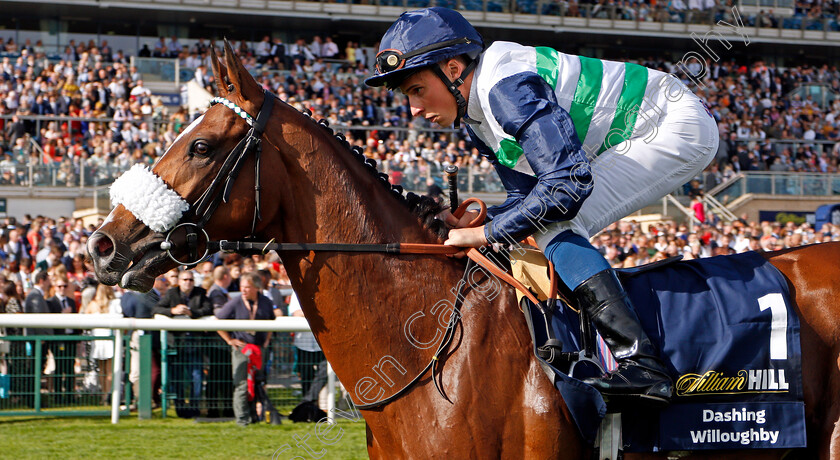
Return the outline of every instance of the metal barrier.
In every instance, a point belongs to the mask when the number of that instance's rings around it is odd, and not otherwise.
[[[109,415],[111,411],[108,407],[111,396],[124,394],[126,405],[131,395],[127,392],[121,393],[119,388],[107,388],[108,377],[105,373],[110,365],[127,358],[123,353],[120,359],[97,359],[103,349],[114,353],[116,336],[66,335],[36,335],[32,336],[4,336],[0,342],[8,344],[8,353],[0,353],[0,363],[6,372],[0,372],[0,416],[22,416],[27,415],[72,416]],[[122,415],[127,415],[129,411],[123,411]]]
[[[161,332],[161,360],[162,384],[161,403],[164,418],[172,407],[179,417],[189,417],[201,414],[212,416],[233,416],[232,407],[233,386],[231,362],[231,348],[214,332]],[[292,333],[275,333],[268,347],[264,350],[262,379],[273,405],[282,413],[288,413],[300,402],[312,384],[319,366],[326,366],[326,360],[321,353],[299,353],[292,343]]]
[[[752,172],[739,174],[711,191],[714,198],[725,205],[731,203],[740,197],[747,194],[757,194],[797,196],[831,196],[840,195],[840,174],[818,173]]]
[[[69,372],[67,367],[78,358],[82,363],[95,354],[86,348],[72,347],[67,343],[89,343],[93,341],[111,341],[114,351],[113,370],[111,400],[112,423],[117,423],[119,416],[129,414],[121,405],[127,407],[132,399],[132,386],[123,383],[123,368],[130,374],[133,357],[140,375],[137,398],[138,414],[141,419],[151,417],[153,394],[152,369],[155,362],[155,350],[159,350],[161,381],[161,404],[164,418],[172,405],[177,415],[191,417],[203,414],[222,417],[231,414],[232,391],[231,348],[216,334],[215,330],[274,331],[272,340],[264,352],[265,377],[268,396],[279,411],[288,413],[303,397],[315,378],[316,366],[326,367],[327,413],[335,407],[334,375],[322,355],[308,355],[297,352],[291,344],[291,333],[310,330],[304,318],[279,318],[273,321],[217,320],[211,317],[198,320],[161,318],[151,319],[126,318],[110,315],[11,314],[0,314],[0,327],[111,329],[111,336],[74,335],[14,336],[0,337],[0,345],[9,343],[9,351],[0,355],[0,416],[17,415],[108,415],[108,410],[97,410],[95,402],[107,402],[108,394],[102,387],[97,391],[90,385],[102,377],[103,368],[96,372],[98,363],[81,364]],[[135,334],[132,341],[123,337],[122,330],[160,331],[160,348],[153,345],[155,333]],[[320,356],[314,360],[301,359],[307,357]],[[45,369],[46,362],[55,363]]]

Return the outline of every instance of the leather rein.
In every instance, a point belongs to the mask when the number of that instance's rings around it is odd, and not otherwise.
[[[410,382],[391,396],[370,404],[355,405],[359,409],[371,409],[383,406],[403,395],[431,369],[434,383],[438,392],[447,399],[434,376],[439,358],[451,342],[454,330],[460,318],[460,307],[463,302],[462,287],[466,284],[473,262],[501,280],[513,286],[537,305],[540,301],[522,284],[492,262],[476,248],[463,248],[439,244],[396,243],[376,244],[318,243],[288,243],[245,241],[212,241],[204,228],[220,204],[228,202],[232,188],[249,154],[253,154],[255,158],[255,209],[249,238],[254,238],[257,222],[261,220],[260,203],[260,159],[262,138],[276,98],[272,93],[265,91],[263,103],[255,119],[227,99],[215,97],[210,105],[221,104],[233,111],[251,126],[249,132],[230,152],[212,182],[175,226],[168,231],[165,241],[160,246],[178,265],[195,266],[202,262],[215,252],[264,253],[269,251],[284,252],[339,252],[405,254],[453,255],[463,250],[469,258],[464,275],[457,288],[455,304],[442,341],[426,367]],[[186,227],[186,242],[192,262],[186,263],[175,258],[171,252],[173,245],[170,239],[174,231],[180,227]],[[486,215],[486,205],[475,197],[463,201],[452,214],[460,219],[471,204],[479,204],[480,214],[466,226],[473,227],[483,224]],[[203,256],[198,257],[200,233],[204,235],[205,249]],[[190,222],[185,219],[191,214],[197,222]]]

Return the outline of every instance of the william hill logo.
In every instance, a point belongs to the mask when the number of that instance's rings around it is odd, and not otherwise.
[[[769,392],[776,393],[789,391],[789,385],[785,379],[784,369],[767,369],[745,370],[741,369],[735,376],[727,376],[723,373],[711,370],[703,374],[684,374],[676,381],[676,392],[678,396],[751,393],[760,393]]]

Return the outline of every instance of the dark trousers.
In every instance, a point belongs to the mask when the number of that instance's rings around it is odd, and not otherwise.
[[[310,352],[299,349],[296,349],[297,357],[297,365],[300,375],[302,396],[304,396],[308,393],[313,380],[322,362],[326,363],[324,355],[321,351],[314,352]]]
[[[34,376],[35,367],[34,350],[35,342],[17,341],[10,341],[10,352],[7,358],[10,377],[10,388],[11,406],[34,408]],[[27,353],[27,343],[29,346],[29,353]]]
[[[199,333],[186,332],[176,338],[177,354],[175,360],[170,366],[172,378],[173,390],[176,398],[174,404],[178,417],[189,418],[198,416],[200,411],[201,393],[203,382],[203,352],[202,347],[205,337]]]
[[[53,378],[54,382],[53,390],[56,395],[56,403],[64,405],[72,401],[75,390],[75,372],[74,368],[75,362],[77,341],[55,341],[53,342],[48,342],[54,357],[55,363],[55,369]]]
[[[205,398],[207,403],[209,417],[218,417],[222,416],[233,417],[232,403],[234,387],[232,377],[233,371],[231,363],[231,347],[217,334],[207,337],[208,343],[205,348],[208,365],[206,392]]]

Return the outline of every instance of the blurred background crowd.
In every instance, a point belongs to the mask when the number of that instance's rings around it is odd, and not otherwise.
[[[103,42],[70,44],[60,60],[47,59],[38,43],[2,44],[8,52],[0,60],[0,118],[0,177],[0,184],[19,184],[50,179],[57,185],[106,184],[136,162],[152,164],[199,113],[188,113],[187,109],[169,110],[152,93],[123,53]],[[258,42],[234,41],[242,60],[263,86],[300,110],[310,110],[315,119],[325,119],[365,152],[394,182],[412,190],[425,190],[429,178],[441,182],[443,168],[450,164],[465,167],[478,176],[473,191],[501,191],[488,161],[477,154],[464,130],[438,129],[423,119],[412,120],[406,99],[401,93],[365,87],[363,80],[370,72],[372,50],[352,42],[339,44],[316,36],[310,41],[299,39],[291,44],[267,37]],[[670,62],[651,56],[637,63],[681,76],[686,85],[705,99],[718,124],[722,141],[711,173],[711,186],[741,171],[838,172],[840,146],[840,99],[814,100],[810,93],[795,94],[795,88],[808,83],[825,83],[832,93],[840,93],[840,71],[833,65],[780,68],[762,61],[738,62],[734,60]],[[201,39],[182,46],[177,37],[161,38],[158,43],[143,46],[141,54],[178,58],[201,86],[212,90],[214,83],[209,64],[209,41]],[[39,166],[32,178],[29,168]],[[40,118],[35,115],[69,118]]]

